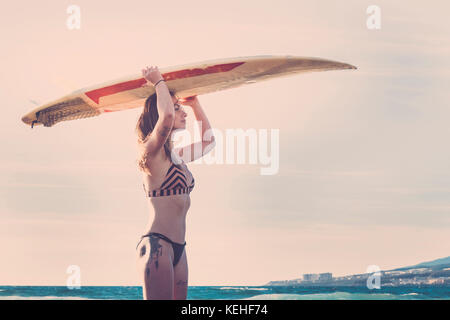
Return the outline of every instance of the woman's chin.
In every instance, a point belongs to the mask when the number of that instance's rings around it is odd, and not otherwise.
[[[182,125],[178,127],[174,127],[173,129],[178,131],[179,130],[185,130],[186,128],[186,126],[187,125],[183,124]]]

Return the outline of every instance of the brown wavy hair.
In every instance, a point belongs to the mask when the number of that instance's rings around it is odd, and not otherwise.
[[[138,143],[141,145],[145,143],[152,133],[159,118],[159,115],[157,107],[157,97],[156,92],[147,98],[142,112],[137,122],[136,128],[136,132],[138,137]],[[140,169],[145,172],[148,172],[148,168],[146,167],[147,159],[147,155],[144,151],[139,158],[137,162]],[[164,150],[167,158],[171,159],[171,150],[169,144],[169,139],[167,139],[164,145]],[[174,92],[169,90],[170,96],[176,96]],[[180,168],[180,166],[176,164],[175,165]]]

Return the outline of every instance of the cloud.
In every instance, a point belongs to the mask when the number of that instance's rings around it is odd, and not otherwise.
[[[23,173],[18,171],[6,177],[0,188],[0,192],[4,208],[3,214],[15,215],[19,214],[24,216],[38,214],[45,214],[49,212],[57,212],[61,214],[84,214],[95,211],[99,208],[98,198],[96,193],[87,185],[82,183],[82,180],[76,178],[72,175],[67,174],[63,175],[44,173]]]

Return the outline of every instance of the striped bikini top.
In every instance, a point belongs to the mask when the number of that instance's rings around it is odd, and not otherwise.
[[[190,193],[194,187],[195,183],[195,180],[191,173],[192,178],[192,182],[188,187],[188,184],[185,173],[180,169],[172,162],[172,163],[165,177],[164,181],[159,188],[148,192],[145,187],[144,182],[143,185],[144,191],[148,197],[154,197],[174,195]],[[187,166],[185,166],[187,170]]]

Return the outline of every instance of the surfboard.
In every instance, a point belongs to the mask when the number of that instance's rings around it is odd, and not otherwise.
[[[180,98],[205,94],[221,90],[229,89],[270,79],[299,73],[347,69],[356,69],[356,67],[345,63],[318,58],[289,56],[250,56],[211,60],[159,69],[169,88]],[[139,73],[126,77],[77,90],[59,99],[47,103],[31,111],[22,117],[22,121],[33,128],[34,125],[42,125],[50,127],[59,122],[96,116],[106,113],[142,107],[147,97],[155,92],[153,86],[142,86],[148,82]]]

